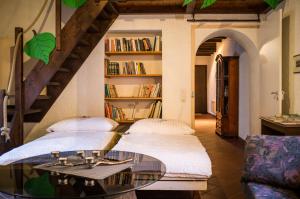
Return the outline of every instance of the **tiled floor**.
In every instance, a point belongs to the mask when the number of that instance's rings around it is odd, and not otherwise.
[[[206,192],[201,192],[201,199],[244,199],[245,197],[243,193],[240,181],[241,174],[243,162],[243,153],[244,143],[239,139],[224,139],[220,137],[215,134],[215,118],[209,115],[205,115],[201,116],[198,116],[195,123],[195,127],[199,138],[201,142],[207,150],[212,162],[213,172],[213,177],[209,180],[208,189]]]
[[[224,139],[220,137],[215,134],[215,118],[209,115],[203,115],[201,116],[197,116],[195,126],[196,130],[196,134],[206,149],[210,157],[212,162],[213,172],[213,176],[209,179],[208,184],[208,190],[204,192],[200,192],[201,199],[244,199],[245,197],[241,187],[240,180],[243,162],[243,153],[244,143],[239,139]],[[147,192],[141,191],[137,193],[139,199],[194,199],[199,198],[197,193],[183,192],[158,192],[149,191]]]

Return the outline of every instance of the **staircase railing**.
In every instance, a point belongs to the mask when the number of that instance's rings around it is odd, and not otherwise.
[[[3,89],[1,89],[0,92],[0,127],[4,126],[3,125],[3,117],[4,119],[3,111],[3,107],[5,94],[5,90]]]
[[[13,113],[13,117],[10,123],[11,130],[7,122],[8,113],[7,108],[7,104],[8,98],[11,94],[12,80],[10,80],[8,91],[0,90],[0,127],[3,127],[2,132],[3,134],[0,139],[0,154],[5,152],[13,148],[23,144],[23,134],[24,102],[24,93],[23,70],[23,29],[18,26],[15,30],[15,48],[13,65],[11,71],[10,79],[14,79],[15,85],[14,97],[15,99],[15,108]]]

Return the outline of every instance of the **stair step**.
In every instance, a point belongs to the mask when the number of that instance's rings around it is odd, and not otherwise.
[[[100,28],[96,25],[93,23],[92,22],[91,27],[92,29],[97,32],[100,32]]]
[[[42,112],[42,109],[30,109],[24,113],[26,114],[24,115],[35,114],[33,113],[38,113]],[[13,115],[15,111],[15,106],[14,105],[10,105],[6,108],[8,108],[7,111],[8,115]]]
[[[51,86],[60,86],[62,84],[59,82],[50,82],[46,85]]]
[[[71,72],[71,70],[66,68],[62,68],[64,67],[58,69],[59,72],[63,72],[67,73]]]
[[[50,97],[46,95],[39,95],[37,98],[37,99],[42,100],[46,100],[50,99]],[[15,95],[9,95],[9,98],[15,98]]]
[[[113,2],[108,2],[107,5],[107,9],[108,7],[110,11],[116,15],[119,15],[119,13],[117,9],[116,9],[112,3]]]
[[[77,59],[81,59],[79,55],[75,53],[71,53],[69,56],[69,58]]]
[[[78,45],[86,46],[90,46],[90,43],[87,41],[83,39],[81,39],[78,43]]]
[[[103,19],[110,19],[113,17],[104,9],[103,9],[99,17],[97,18],[100,19],[98,18]]]

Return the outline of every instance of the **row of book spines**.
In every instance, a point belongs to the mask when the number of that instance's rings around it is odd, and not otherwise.
[[[125,74],[123,75],[130,74],[146,74],[145,68],[143,64],[143,63],[125,62],[120,68],[120,64],[117,62],[111,62],[106,66],[107,70],[107,74],[110,75],[116,75]]]
[[[115,184],[122,185],[131,185],[134,178],[134,175],[136,174],[122,172],[121,173],[115,174],[109,177],[104,180],[106,185],[117,185]]]
[[[117,98],[118,96],[115,85],[105,84],[105,97],[110,98]]]
[[[152,85],[153,84],[149,85],[141,85],[139,89],[139,92],[138,97],[148,98],[149,96],[149,98],[154,97],[160,97],[161,95],[161,87],[159,82],[158,84]]]
[[[108,52],[127,52],[152,51],[156,51],[158,52],[162,50],[160,36],[154,36],[156,37],[151,37],[151,41],[150,42],[150,38],[139,38],[135,39],[129,38],[131,39],[122,38],[106,39],[105,42],[105,51]]]
[[[122,109],[123,108],[119,108],[109,104],[110,103],[105,103],[105,115],[108,119],[109,118],[116,120],[125,120],[125,115]]]
[[[149,110],[148,118],[161,118],[162,112],[162,103],[161,101],[157,101],[153,103],[152,103]]]
[[[161,95],[161,84],[159,83],[155,84],[145,85],[140,85],[138,93],[139,94],[135,97],[145,98],[149,98],[160,97]],[[116,91],[116,86],[114,85],[109,84],[105,84],[105,97],[108,98],[118,98],[117,89]]]

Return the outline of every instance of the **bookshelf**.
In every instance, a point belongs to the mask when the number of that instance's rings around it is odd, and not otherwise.
[[[161,118],[162,112],[162,51],[161,32],[159,31],[148,32],[134,31],[117,31],[113,32],[109,32],[105,40],[105,58],[104,62],[105,92],[105,115],[122,124],[131,124],[140,119],[147,118]]]
[[[137,52],[105,52],[106,56],[121,55],[162,55],[162,52],[161,51],[157,52],[153,51],[139,51],[141,52],[135,51]]]
[[[157,77],[161,78],[163,76],[160,74],[148,74],[132,75],[126,75],[120,74],[122,75],[105,75],[105,78],[118,78],[125,77],[123,78],[134,77]]]

